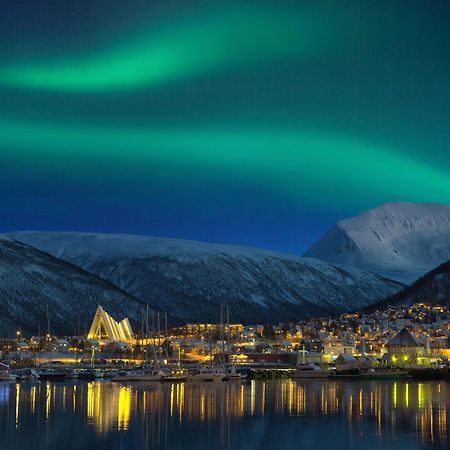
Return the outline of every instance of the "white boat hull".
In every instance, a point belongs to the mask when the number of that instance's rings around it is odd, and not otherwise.
[[[227,374],[227,379],[229,379],[231,381],[239,381],[245,378],[240,374],[229,374],[228,376]]]

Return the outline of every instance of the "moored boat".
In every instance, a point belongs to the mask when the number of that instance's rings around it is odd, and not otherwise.
[[[193,369],[188,370],[188,381],[209,382],[218,382],[227,379],[227,373],[221,369],[215,368],[211,366],[204,366],[204,367]]]
[[[77,379],[79,378],[79,374],[76,370],[72,369],[67,369],[65,370],[66,374],[66,378],[69,379]]]
[[[117,376],[113,377],[111,381],[116,382],[153,382],[162,381],[164,374],[160,370],[150,369],[131,369],[131,370],[120,372]]]
[[[9,366],[5,364],[1,363],[0,364],[0,381],[12,381],[16,380],[16,376],[10,372]]]
[[[236,366],[232,366],[226,370],[226,379],[228,380],[235,381],[239,381],[246,378],[247,377],[242,374],[243,373],[237,372]]]
[[[103,371],[92,368],[88,368],[86,369],[79,369],[77,370],[78,376],[80,379],[87,379],[89,380],[100,379],[104,378],[104,374],[105,375]]]
[[[31,369],[31,373],[33,377],[41,381],[64,381],[67,377],[67,371],[63,369],[41,367],[43,368],[39,368]]]
[[[174,369],[163,375],[162,380],[162,381],[167,382],[179,382],[186,381],[188,377],[188,373],[186,370],[180,369]]]
[[[14,376],[16,381],[32,380],[33,376],[30,368],[25,368],[21,369],[16,369],[12,374],[11,372],[9,377]]]
[[[314,364],[311,363],[307,364],[301,364],[297,366],[294,374],[293,378],[301,379],[310,378],[327,378],[331,376],[331,371],[322,368]]]

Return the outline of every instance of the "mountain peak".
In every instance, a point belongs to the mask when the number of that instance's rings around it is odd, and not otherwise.
[[[389,202],[350,218],[341,220],[306,252],[305,256],[317,258],[331,263],[347,265],[370,271],[395,280],[408,283],[413,281],[434,267],[450,259],[450,205],[431,203]]]
[[[351,268],[338,267],[319,260],[254,248],[143,236],[69,232],[65,233],[45,232],[19,232],[10,234],[13,238],[79,267],[114,284],[135,297],[155,304],[181,322],[217,320],[221,304],[229,304],[231,316],[236,320],[266,323],[344,312],[366,306],[398,291],[402,285],[377,275]]]

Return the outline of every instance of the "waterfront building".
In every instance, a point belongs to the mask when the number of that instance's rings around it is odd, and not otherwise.
[[[128,342],[134,340],[134,337],[128,317],[120,321],[117,321],[111,316],[99,305],[97,309],[88,335],[88,339],[108,340]]]
[[[383,358],[387,362],[396,366],[408,367],[419,366],[428,366],[436,362],[440,359],[437,355],[430,352],[428,341],[426,346],[420,343],[416,336],[405,328],[403,328],[396,336],[390,339],[386,345],[387,352]]]
[[[389,340],[386,345],[388,362],[397,366],[409,366],[417,363],[417,359],[425,354],[425,347],[419,343],[418,338],[405,328],[403,328],[399,333]]]
[[[315,352],[311,352],[306,350],[300,349],[297,354],[297,365],[302,364],[314,364],[318,365],[330,363],[331,359],[326,357],[328,356],[323,353]]]
[[[173,336],[181,336],[186,339],[186,338],[199,337],[209,337],[218,335],[220,331],[221,325],[217,323],[188,323],[185,325],[180,327],[172,328],[170,331]],[[241,338],[244,328],[243,324],[235,323],[232,324],[223,324],[222,327],[224,333],[228,335],[232,338]]]

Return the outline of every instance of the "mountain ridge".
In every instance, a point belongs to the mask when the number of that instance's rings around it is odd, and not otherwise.
[[[320,239],[305,252],[304,256],[317,258],[330,263],[353,267],[368,271],[408,284],[438,265],[450,259],[450,205],[433,203],[389,202],[350,218],[339,221]]]
[[[450,260],[435,268],[399,292],[375,304],[364,309],[368,311],[374,311],[379,309],[383,309],[391,305],[409,306],[415,303],[428,303],[450,307]]]
[[[93,318],[97,305],[102,304],[117,320],[127,316],[135,326],[139,323],[141,311],[147,304],[109,282],[69,262],[64,261],[31,246],[11,239],[4,239],[0,235],[0,313],[3,319],[0,324],[0,330],[3,335],[9,335],[19,328],[28,333],[37,333],[40,324],[44,326],[47,322],[46,314],[47,306],[50,312],[51,332],[63,334],[77,334],[79,327],[88,327]]]
[[[228,303],[234,320],[249,322],[276,322],[337,313],[366,305],[395,292],[402,288],[401,284],[357,269],[334,266],[319,260],[248,247],[201,243],[190,241],[144,236],[70,232],[15,232],[8,235],[70,262],[109,281],[142,300],[150,302],[182,321],[214,321],[218,319],[220,304]]]

